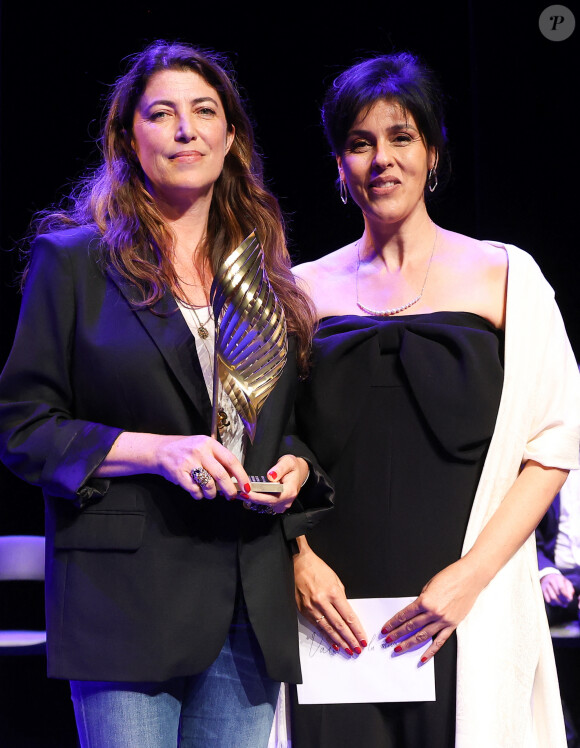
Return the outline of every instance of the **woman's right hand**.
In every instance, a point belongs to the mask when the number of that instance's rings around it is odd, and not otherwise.
[[[194,499],[213,499],[219,490],[229,500],[237,498],[239,490],[249,492],[250,488],[249,478],[239,460],[225,447],[212,437],[201,435],[179,437],[165,437],[158,446],[157,453],[158,473],[168,480],[180,486],[190,493]],[[211,477],[205,485],[200,485],[193,480],[191,472],[200,468],[207,472]],[[238,482],[237,487],[232,479],[232,475]]]
[[[354,652],[360,654],[363,648],[367,646],[367,636],[356,614],[347,599],[344,586],[335,572],[319,557],[310,548],[304,536],[297,538],[299,552],[294,557],[295,590],[298,609],[305,618],[317,626],[330,642],[334,650],[338,651],[341,647],[351,656]]]
[[[103,462],[92,474],[96,477],[115,477],[142,474],[158,474],[187,491],[195,500],[215,498],[217,492],[221,491],[227,499],[236,499],[239,491],[250,492],[249,477],[238,459],[226,448],[216,440],[206,435],[192,435],[188,436],[151,434],[135,432],[122,432],[117,439]],[[199,468],[206,470],[210,478],[205,486],[198,485],[191,476],[191,471]],[[233,483],[232,476],[236,478],[238,484]]]

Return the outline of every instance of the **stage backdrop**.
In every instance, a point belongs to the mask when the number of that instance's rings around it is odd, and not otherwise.
[[[95,164],[103,104],[110,85],[123,69],[123,59],[156,38],[179,39],[215,49],[230,56],[252,112],[270,186],[278,196],[288,219],[290,248],[296,261],[313,259],[358,237],[362,224],[357,208],[341,204],[335,185],[336,167],[322,134],[319,113],[324,88],[343,67],[370,53],[409,50],[418,54],[438,72],[447,97],[447,117],[453,167],[452,182],[432,207],[432,215],[442,226],[478,237],[519,244],[536,258],[555,289],[576,354],[580,357],[580,329],[577,307],[580,262],[577,230],[579,163],[574,102],[578,31],[565,41],[551,41],[541,33],[538,22],[544,3],[528,3],[524,11],[499,2],[451,0],[445,3],[366,2],[322,10],[314,4],[262,5],[224,2],[168,8],[162,4],[140,4],[137,11],[112,3],[70,6],[49,4],[33,11],[24,3],[5,3],[2,9],[1,104],[0,365],[9,352],[20,300],[14,279],[19,268],[17,246],[33,213],[58,200],[73,179]],[[42,508],[36,490],[24,487],[0,466],[0,532],[42,530]]]
[[[260,146],[265,156],[266,175],[287,216],[291,250],[296,261],[315,258],[358,237],[362,225],[357,210],[341,204],[335,187],[336,167],[322,135],[319,112],[324,88],[343,67],[368,54],[409,50],[422,56],[439,74],[447,97],[447,116],[453,166],[452,182],[433,207],[432,217],[444,227],[475,236],[515,243],[533,254],[554,287],[576,354],[580,356],[580,328],[577,316],[579,260],[577,221],[579,176],[577,122],[575,112],[578,29],[567,41],[552,41],[541,33],[538,20],[548,2],[508,3],[495,0],[450,0],[444,3],[375,1],[339,3],[90,3],[34,5],[15,1],[3,4],[1,19],[1,95],[0,366],[9,352],[20,301],[13,281],[19,266],[16,248],[34,212],[58,200],[70,182],[97,160],[95,141],[108,88],[122,70],[122,60],[156,38],[179,39],[227,53],[236,68],[241,88],[249,100]],[[0,466],[0,533],[43,532],[43,512],[39,491],[25,486]],[[578,2],[566,2],[579,20]]]

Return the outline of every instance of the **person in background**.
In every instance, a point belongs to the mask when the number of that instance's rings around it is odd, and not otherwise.
[[[537,553],[541,587],[544,598],[548,621],[551,626],[574,624],[578,626],[580,615],[579,599],[580,583],[580,471],[572,470],[562,488],[552,503],[536,530]],[[560,689],[568,742],[568,748],[578,746],[577,713],[575,707],[577,700],[577,677],[571,679],[572,669],[567,668],[562,670],[563,661],[556,652],[557,666],[560,671]]]
[[[553,624],[576,620],[580,617],[578,594],[580,590],[580,471],[574,470],[570,474],[536,530],[537,553],[541,584],[549,622]]]
[[[303,504],[294,503],[292,521],[296,533],[303,532],[315,513],[330,505],[331,490],[314,467],[309,471],[307,448],[282,440],[292,408],[298,372],[306,369],[313,321],[309,302],[292,277],[279,204],[264,186],[252,128],[226,61],[216,54],[186,44],[157,41],[135,56],[112,90],[101,142],[102,164],[74,191],[69,206],[40,215],[30,249],[20,316],[13,347],[0,379],[0,457],[14,473],[43,490],[46,503],[47,568],[46,580],[49,677],[70,679],[81,748],[266,746],[281,681],[300,680],[290,538],[283,530],[282,514],[293,505],[301,485]],[[215,270],[255,227],[262,244],[266,271],[286,314],[290,348],[285,369],[259,416],[254,444],[248,443],[239,417],[224,391],[219,393],[220,438],[210,438],[214,322],[208,296]],[[252,492],[248,475],[267,471],[269,479],[282,482],[281,494]]]

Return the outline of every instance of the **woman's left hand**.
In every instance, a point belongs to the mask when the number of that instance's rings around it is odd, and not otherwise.
[[[433,642],[421,658],[422,664],[432,658],[449,638],[474,605],[480,590],[472,571],[466,564],[464,559],[460,559],[437,574],[426,584],[418,598],[400,611],[385,623],[381,631],[386,637],[386,642],[398,642],[394,650],[397,654],[407,652],[425,644],[427,640],[433,637]]]
[[[309,468],[308,464],[304,459],[290,455],[284,455],[278,461],[267,473],[268,481],[283,483],[283,490],[279,493],[263,493],[251,491],[249,494],[239,493],[241,499],[259,507],[265,507],[266,512],[272,514],[280,514],[284,512],[290,507],[297,496],[302,485],[308,476]]]
[[[416,600],[387,621],[382,631],[390,642],[398,642],[394,652],[405,652],[424,643],[432,636],[434,640],[420,660],[424,662],[433,657],[469,612],[481,591],[530,536],[567,478],[568,471],[557,468],[549,468],[528,459],[515,481],[477,538],[474,544],[466,555],[437,574],[427,583]]]

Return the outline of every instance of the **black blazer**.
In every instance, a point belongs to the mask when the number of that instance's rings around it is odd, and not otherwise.
[[[56,232],[36,239],[13,349],[0,379],[0,457],[11,470],[28,482],[42,487],[46,501],[48,670],[52,677],[95,680],[156,681],[203,671],[216,658],[225,640],[232,615],[238,578],[272,679],[294,682],[300,680],[290,538],[306,530],[331,503],[331,489],[315,466],[289,517],[286,535],[282,518],[245,511],[240,501],[194,501],[189,494],[159,476],[141,475],[104,480],[90,477],[122,430],[166,434],[209,434],[211,409],[193,338],[170,293],[152,311],[131,308],[134,291],[115,271],[101,269],[98,234],[87,227]],[[250,474],[264,473],[284,451],[312,458],[308,450],[290,437],[279,447],[292,409],[296,379],[292,354],[280,380],[261,412],[254,445],[248,450],[245,465]]]

